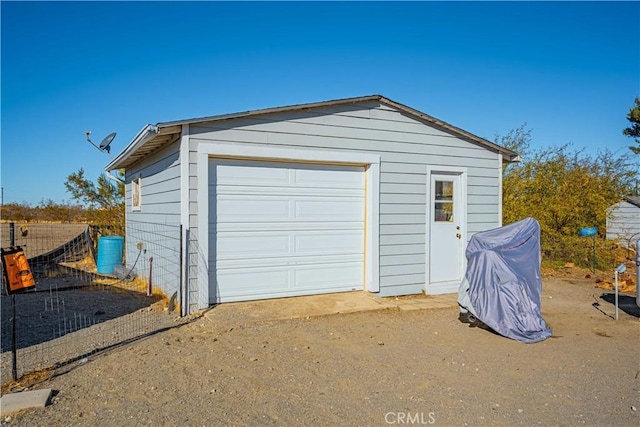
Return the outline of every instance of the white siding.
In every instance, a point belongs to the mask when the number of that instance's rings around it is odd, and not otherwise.
[[[179,143],[173,143],[146,158],[134,167],[126,170],[126,263],[129,268],[135,267],[133,273],[145,279],[149,277],[150,260],[153,256],[153,285],[169,296],[178,291],[180,283],[180,274],[177,262],[180,251],[180,172]],[[141,177],[141,210],[131,211],[131,179]],[[138,250],[137,243],[142,243],[143,251]]]
[[[322,108],[306,111],[287,112],[200,124],[190,124],[190,222],[191,233],[196,235],[198,205],[195,190],[197,182],[197,144],[201,142],[214,142],[247,147],[263,145],[288,148],[292,147],[351,151],[380,155],[380,296],[420,293],[425,287],[426,179],[427,165],[465,167],[468,173],[468,221],[467,238],[471,237],[474,233],[499,226],[498,214],[500,170],[498,166],[498,153],[421,122],[412,117],[376,102]]]
[[[126,171],[126,209],[127,219],[154,223],[171,224],[179,224],[180,206],[180,162],[177,142],[168,146]],[[131,211],[131,180],[138,177],[142,178],[142,190],[141,211]]]

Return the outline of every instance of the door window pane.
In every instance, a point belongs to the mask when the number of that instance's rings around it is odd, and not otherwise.
[[[453,185],[453,181],[447,181],[435,180],[435,190],[433,204],[434,202],[434,221],[439,222],[453,222],[454,220],[453,214],[454,210]]]
[[[435,184],[436,189],[435,190],[435,201],[453,201],[453,181],[436,181]]]

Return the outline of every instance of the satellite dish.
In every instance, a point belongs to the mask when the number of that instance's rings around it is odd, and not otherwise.
[[[116,132],[112,132],[103,139],[99,146],[100,151],[105,151],[110,154],[110,145],[116,135]]]
[[[101,151],[105,151],[110,154],[110,145],[111,143],[114,139],[116,135],[116,132],[113,132],[106,136],[99,145],[96,145],[90,138],[91,131],[87,131],[86,130],[85,135],[86,140],[99,150]]]

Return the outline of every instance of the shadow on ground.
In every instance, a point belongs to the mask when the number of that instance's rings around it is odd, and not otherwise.
[[[618,306],[620,310],[633,317],[640,318],[640,308],[636,303],[636,298],[634,294],[633,296],[627,295],[619,294],[618,299]],[[600,299],[610,304],[615,307],[615,293],[606,293],[602,295],[601,294]]]

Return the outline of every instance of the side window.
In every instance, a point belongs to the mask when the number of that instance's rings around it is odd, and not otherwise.
[[[139,177],[132,180],[132,211],[141,211],[141,178]]]

